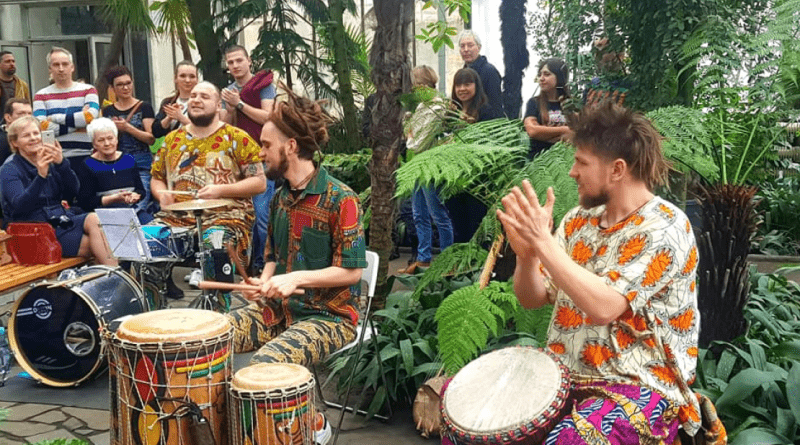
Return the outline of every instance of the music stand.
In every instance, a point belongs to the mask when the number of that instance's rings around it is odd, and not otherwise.
[[[100,222],[100,226],[105,236],[112,254],[119,260],[142,262],[153,262],[154,260],[140,223],[134,209],[130,208],[99,208],[95,210]]]

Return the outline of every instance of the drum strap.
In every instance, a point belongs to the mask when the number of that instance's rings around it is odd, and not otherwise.
[[[199,407],[194,401],[174,398],[158,397],[158,400],[162,402],[172,402],[180,405],[172,414],[166,415],[163,419],[172,417],[181,418],[179,417],[189,416],[188,429],[191,444],[196,445],[216,445],[211,426]]]

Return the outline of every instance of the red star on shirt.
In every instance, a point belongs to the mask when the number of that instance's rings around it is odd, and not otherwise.
[[[214,161],[214,165],[207,168],[208,172],[213,175],[213,184],[227,184],[233,182],[232,174],[232,170],[225,168],[221,160],[217,157]]]

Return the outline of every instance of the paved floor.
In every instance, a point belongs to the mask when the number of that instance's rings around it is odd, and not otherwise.
[[[109,445],[108,379],[105,373],[79,387],[65,388],[50,388],[20,376],[21,368],[13,366],[6,387],[0,387],[0,410],[6,410],[4,420],[0,421],[0,445],[32,444],[49,439],[80,439],[92,445]],[[364,423],[363,418],[346,415],[338,443],[348,445],[391,444],[435,444],[439,439],[425,439],[419,436],[414,428],[409,408],[396,413],[387,424],[374,419]],[[22,292],[16,294],[0,296],[0,316],[7,317],[14,301]],[[196,291],[189,291],[184,299],[173,302],[172,307],[185,307]],[[408,255],[390,263],[390,274],[406,263]],[[176,268],[176,283],[188,290],[181,278],[188,269]],[[247,363],[247,357],[236,357],[235,370]],[[327,413],[330,421],[335,424],[338,413],[329,409]],[[336,398],[330,391],[326,390],[326,396]]]

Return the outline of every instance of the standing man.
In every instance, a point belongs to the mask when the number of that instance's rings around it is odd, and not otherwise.
[[[599,107],[586,107],[571,125],[576,152],[570,175],[577,182],[580,205],[566,214],[554,236],[551,232],[554,194],[548,189],[546,204],[542,207],[530,183],[523,181],[523,191],[516,187],[502,201],[504,209],[497,212],[518,260],[514,278],[515,293],[524,308],[538,307],[550,302],[555,304],[548,334],[548,347],[570,370],[577,398],[572,414],[566,416],[548,436],[547,443],[597,443],[600,437],[612,435],[619,444],[674,443],[680,425],[692,437],[699,428],[699,405],[686,384],[694,379],[697,360],[699,321],[695,280],[698,252],[691,226],[683,211],[652,193],[655,186],[664,183],[669,169],[661,150],[660,135],[645,117],[607,101]]]
[[[464,62],[464,68],[471,68],[477,72],[481,80],[482,85],[493,111],[492,116],[504,116],[503,101],[501,85],[502,79],[498,70],[491,64],[490,64],[485,56],[480,55],[481,45],[480,40],[477,35],[470,30],[463,30],[459,37],[460,54]]]
[[[260,138],[262,126],[266,123],[272,110],[276,93],[272,72],[263,70],[253,75],[252,70],[252,62],[245,47],[235,45],[228,48],[225,53],[225,60],[230,73],[234,78],[234,82],[222,91],[223,107],[223,120],[245,130],[256,142]],[[256,220],[253,232],[253,244],[254,248],[251,266],[256,271],[260,271],[264,265],[263,253],[269,216],[269,203],[274,192],[274,181],[268,178],[267,187],[264,193],[254,196],[253,200],[256,216]]]
[[[254,217],[252,206],[252,196],[264,192],[266,184],[258,146],[244,131],[220,121],[219,116],[221,105],[219,90],[210,82],[201,82],[192,89],[188,105],[188,116],[191,123],[168,134],[153,160],[151,171],[151,188],[153,197],[163,206],[192,199],[191,194],[174,194],[169,191],[196,193],[196,198],[207,199],[230,198],[231,205],[208,210],[203,213],[204,242],[208,248],[221,251],[212,253],[212,257],[224,260],[227,256],[222,248],[230,239],[235,242],[237,255],[246,260]],[[196,223],[193,216],[161,211],[157,216],[171,226],[194,228]],[[214,270],[220,268],[216,261],[206,259],[206,278],[214,278]],[[225,294],[222,300],[228,310],[229,299]]]
[[[63,155],[70,159],[70,164],[74,169],[81,165],[86,157],[92,153],[92,142],[86,132],[86,127],[99,113],[99,100],[97,91],[93,86],[73,80],[74,67],[72,54],[66,49],[59,47],[53,47],[47,56],[47,63],[53,84],[38,91],[34,96],[33,109],[33,114],[41,123],[41,131],[53,131],[63,150]]]
[[[0,51],[0,110],[4,110],[8,100],[12,98],[26,99],[29,103],[31,99],[28,84],[16,75],[15,57],[10,51]],[[3,124],[3,118],[0,116],[0,124]]]

